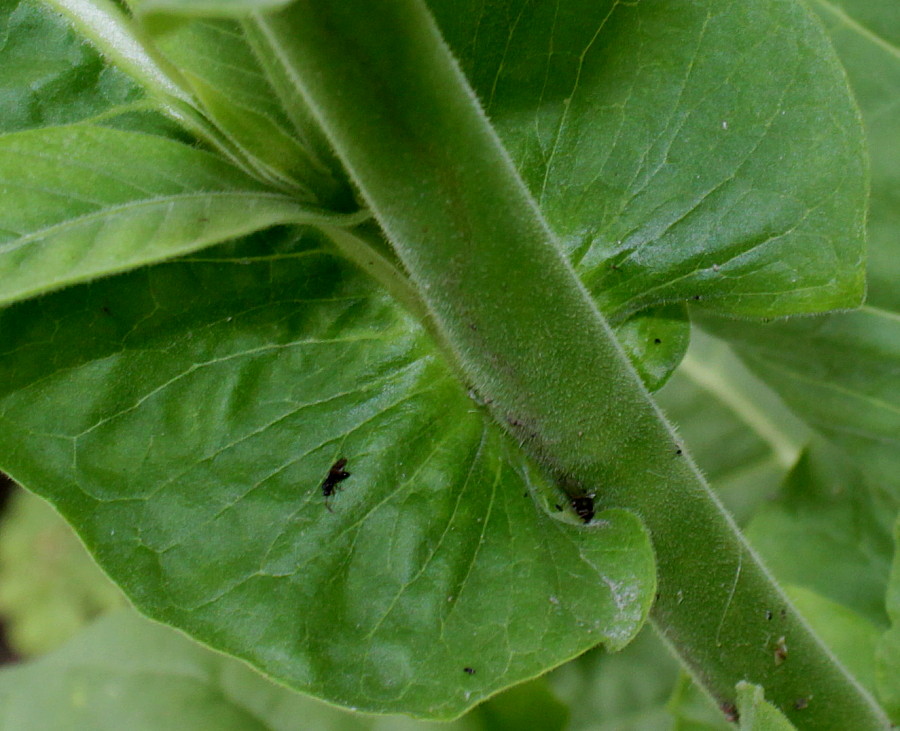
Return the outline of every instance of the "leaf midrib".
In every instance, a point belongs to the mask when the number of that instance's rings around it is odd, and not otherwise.
[[[320,217],[324,221],[332,222],[343,217],[324,210],[313,209],[309,210],[297,203],[293,198],[277,193],[261,191],[218,191],[183,193],[160,196],[103,207],[98,210],[59,222],[0,243],[0,256],[10,252],[53,233],[62,232],[70,228],[76,228],[96,220],[100,220],[141,208],[168,205],[180,201],[188,201],[192,199],[205,200],[212,198],[222,198],[233,197],[251,199],[268,199],[289,204],[297,209],[299,218],[306,218]],[[291,222],[285,217],[285,223]]]
[[[779,464],[786,469],[792,467],[795,462],[800,446],[760,409],[736,390],[714,369],[706,367],[697,359],[689,354],[684,359],[680,367],[684,374],[700,387],[717,397],[764,441],[770,446]]]

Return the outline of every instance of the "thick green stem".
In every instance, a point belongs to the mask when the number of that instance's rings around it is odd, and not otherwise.
[[[394,245],[446,343],[495,414],[572,494],[594,493],[599,505],[626,507],[640,515],[652,533],[658,557],[659,595],[653,614],[655,624],[702,684],[723,704],[735,703],[735,684],[744,679],[764,686],[767,694],[800,728],[869,730],[888,727],[879,708],[818,641],[784,597],[702,479],[625,358],[609,328],[555,245],[554,240],[420,0],[299,0],[280,14],[256,18],[261,34],[293,78]]]

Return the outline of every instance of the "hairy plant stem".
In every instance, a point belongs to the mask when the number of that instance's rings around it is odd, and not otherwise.
[[[800,729],[882,729],[889,725],[877,705],[821,644],[791,606],[706,484],[632,369],[607,324],[561,253],[421,0],[299,0],[283,12],[255,18],[260,33],[312,110],[395,248],[436,327],[479,392],[491,402],[496,416],[571,494],[593,493],[600,507],[625,507],[639,515],[651,531],[658,559],[659,595],[652,615],[655,625],[702,685],[728,711],[736,701],[735,685],[743,679],[763,686],[767,695]]]

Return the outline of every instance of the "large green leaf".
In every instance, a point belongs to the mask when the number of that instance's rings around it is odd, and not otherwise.
[[[1,443],[11,472],[56,502],[109,570],[145,610],[258,664],[281,679],[344,703],[449,716],[497,689],[533,674],[603,638],[616,647],[640,624],[652,584],[648,543],[634,518],[621,513],[602,515],[596,527],[555,520],[532,504],[568,507],[472,404],[409,320],[368,292],[366,283],[320,253],[262,242],[243,251],[158,267],[11,308],[0,321],[7,363]],[[828,190],[823,208],[761,204],[797,179],[766,176],[761,195],[755,187],[772,154],[727,174],[726,180],[747,178],[747,189],[707,178],[691,200],[666,197],[682,185],[684,170],[662,167],[656,224],[681,210],[695,237],[730,228],[744,246],[747,233],[730,214],[740,203],[764,219],[772,245],[782,247],[785,219],[797,223],[798,237],[850,232],[837,260],[848,277],[824,292],[804,277],[798,286],[823,296],[769,298],[764,305],[750,305],[754,277],[768,277],[760,262],[736,264],[707,286],[735,293],[739,283],[752,283],[729,301],[754,312],[831,306],[853,302],[858,241],[852,223],[842,228],[829,212],[832,190],[849,187],[842,202],[859,214],[859,158],[850,108],[843,96],[828,123],[814,128],[830,139],[828,159],[813,156],[804,195]],[[651,267],[665,271],[663,287],[648,298],[605,302],[622,319],[650,304],[695,296],[697,253],[671,232],[657,237],[679,261],[622,259],[629,281],[644,289]],[[790,3],[777,4],[773,26],[799,27],[804,43],[793,47],[811,91],[806,105],[842,86],[817,35]],[[761,112],[753,108],[739,142],[763,150],[810,124],[803,104],[772,104],[771,94],[759,93]],[[580,255],[585,273],[617,272],[594,245],[610,232],[589,220]],[[329,468],[342,453],[352,475],[327,509],[316,492]],[[714,49],[732,49],[725,30],[760,17],[731,5],[715,16]],[[669,124],[692,131],[660,142],[696,147],[695,119],[676,103]],[[567,186],[560,168],[580,169],[571,151],[545,170],[556,191]],[[689,16],[680,35],[661,45],[677,60],[683,37],[707,38]],[[746,226],[757,236],[742,253],[763,248],[751,215]],[[361,671],[365,684],[346,676],[349,663]],[[645,327],[647,350],[660,337]],[[641,208],[614,210],[603,222]],[[654,167],[652,144],[640,151]],[[791,66],[789,53],[770,70]],[[700,171],[719,169],[704,157]],[[785,146],[789,172],[797,166]],[[772,132],[760,121],[773,114]]]
[[[365,716],[341,710],[271,683],[241,663],[209,651],[168,628],[150,622],[133,612],[121,611],[99,621],[59,651],[36,662],[0,671],[0,730],[5,731],[44,731],[51,729],[90,731],[128,729],[132,731],[159,731],[164,728],[185,731],[393,731],[515,731],[526,727],[535,731],[562,731],[567,711],[539,681],[520,686],[487,702],[463,719],[448,725],[395,716]],[[509,717],[508,708],[512,703],[529,716]]]
[[[337,222],[341,220],[264,187],[217,156],[163,137],[88,125],[75,125],[38,129],[0,136],[0,192],[3,198],[3,214],[0,229],[0,305],[77,282],[152,263],[277,224],[305,222]]]
[[[456,715],[497,690],[540,673],[600,642],[617,649],[632,637],[645,618],[655,585],[650,540],[633,515],[612,510],[585,527],[484,411],[476,407],[413,321],[372,289],[368,281],[311,241],[268,237],[12,306],[0,314],[0,453],[5,471],[56,504],[104,567],[141,609],[257,666],[281,681],[348,706],[442,717]],[[319,487],[339,457],[351,475],[326,502]]]
[[[822,33],[800,3],[784,0],[623,3],[613,0],[536,3],[525,0],[428,0],[440,24],[530,190],[603,310],[615,321],[652,304],[702,298],[705,306],[721,312],[762,317],[856,305],[863,294],[863,224],[866,198],[864,153],[858,119],[841,68]]]

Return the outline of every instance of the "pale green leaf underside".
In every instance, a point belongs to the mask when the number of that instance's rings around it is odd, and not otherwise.
[[[601,307],[614,321],[653,304],[701,298],[713,310],[746,316],[763,317],[857,305],[863,293],[863,228],[866,197],[864,150],[859,122],[841,70],[825,38],[801,5],[790,0],[624,3],[613,0],[551,3],[432,0],[428,1],[519,170]]]
[[[415,720],[400,716],[367,716],[338,709],[271,683],[241,663],[212,652],[172,630],[149,621],[127,610],[104,617],[60,650],[31,664],[0,670],[0,730],[5,731],[41,731],[64,728],[68,731],[91,731],[126,728],[130,731],[155,731],[177,727],[178,731],[297,731],[303,729],[315,731],[520,731],[524,722],[534,731],[562,731],[566,710],[540,680],[522,685],[487,702],[464,718],[450,724]]]
[[[344,705],[441,717],[453,716],[507,685],[529,678],[601,641],[619,648],[633,636],[645,617],[654,589],[653,559],[647,535],[631,514],[611,511],[585,527],[482,410],[477,409],[418,328],[390,302],[372,294],[368,281],[313,244],[273,241],[270,234],[253,243],[209,252],[13,306],[1,314],[0,467],[56,504],[104,567],[143,611],[255,665],[283,682]],[[326,505],[319,486],[338,457],[346,458],[350,476]]]
[[[141,266],[224,241],[276,224],[329,222],[339,223],[342,218],[310,208],[284,195],[270,191],[214,155],[162,137],[89,125],[69,126],[31,130],[0,136],[0,189],[4,207],[0,237],[0,305],[81,281]]]

